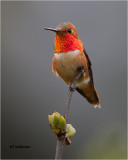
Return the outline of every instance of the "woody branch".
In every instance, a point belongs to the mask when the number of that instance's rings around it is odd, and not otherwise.
[[[67,124],[67,122],[68,114],[71,100],[73,92],[74,90],[75,92],[75,85],[78,79],[84,74],[85,70],[83,67],[79,67],[81,68],[78,68],[78,71],[76,76],[74,80],[69,88],[68,100],[67,101],[65,112],[64,117],[66,121]],[[62,158],[64,147],[66,144],[70,144],[70,140],[68,139],[66,139],[65,133],[64,135],[57,136],[57,142],[56,149],[55,160],[62,159]]]

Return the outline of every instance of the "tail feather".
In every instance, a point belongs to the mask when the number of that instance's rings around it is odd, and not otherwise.
[[[77,88],[76,89],[82,96],[86,98],[88,102],[94,106],[94,108],[98,108],[96,107],[101,108],[100,103],[99,97],[94,87],[91,91],[89,90]]]

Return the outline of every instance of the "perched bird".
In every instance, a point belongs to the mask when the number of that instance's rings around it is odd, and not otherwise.
[[[68,22],[66,22],[57,26],[55,29],[51,28],[43,28],[47,30],[53,31],[55,32],[54,51],[54,55],[52,65],[52,69],[56,76],[59,76],[70,86],[75,78],[77,71],[79,67],[83,67],[85,69],[85,73],[79,78],[75,85],[76,89],[82,96],[86,98],[88,102],[94,106],[95,108],[97,107],[101,108],[100,103],[100,101],[97,93],[94,87],[93,76],[90,59],[86,51],[83,46],[83,45],[78,36],[77,30],[73,24]]]

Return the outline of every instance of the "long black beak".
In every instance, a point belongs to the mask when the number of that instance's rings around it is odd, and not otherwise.
[[[46,27],[43,29],[52,31],[56,32],[60,32],[56,29],[50,28],[46,28]]]

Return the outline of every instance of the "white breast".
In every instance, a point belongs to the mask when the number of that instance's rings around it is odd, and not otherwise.
[[[67,53],[63,52],[58,53],[60,54],[54,53],[56,59],[63,60],[61,61],[66,61],[67,57],[69,60],[70,58],[73,59],[73,57],[79,56],[77,55],[80,54],[80,50],[76,49],[78,50],[71,51],[65,52]]]

